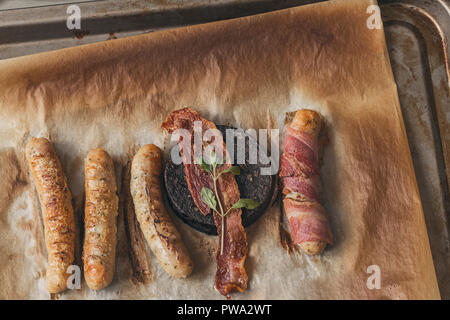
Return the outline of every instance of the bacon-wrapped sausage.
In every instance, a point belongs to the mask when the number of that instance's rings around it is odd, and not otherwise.
[[[325,209],[319,202],[318,195],[320,186],[318,164],[318,136],[323,124],[323,120],[317,112],[310,110],[298,110],[293,120],[288,126],[284,146],[284,152],[281,159],[280,177],[283,184],[283,204],[289,223],[294,243],[298,244],[307,254],[314,255],[321,253],[327,244],[332,244],[332,235]]]

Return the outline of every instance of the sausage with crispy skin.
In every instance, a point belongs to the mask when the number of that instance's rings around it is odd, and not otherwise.
[[[85,226],[83,255],[84,267],[84,275],[87,283],[90,288],[96,290],[102,289],[110,284],[114,276],[116,244],[118,204],[118,199],[114,168],[113,162],[107,152],[102,149],[93,149],[88,154],[85,163],[85,193],[86,197],[85,206]]]
[[[63,171],[59,160],[50,142],[44,138],[33,138],[26,144],[26,156],[34,181],[39,197],[44,225],[45,239],[48,257],[48,263],[46,275],[46,283],[48,292],[53,293],[57,293],[67,289],[67,278],[71,275],[67,273],[68,267],[72,265],[74,260],[75,234],[75,230],[74,213],[71,201],[71,194],[68,187],[66,178]]]
[[[159,261],[164,270],[173,277],[180,278],[186,278],[192,271],[193,267],[193,263],[179,233],[174,225],[163,204],[160,184],[161,166],[162,158],[160,149],[154,145],[144,145],[133,158],[131,169],[131,177],[130,188],[134,203],[137,220],[149,246]]]

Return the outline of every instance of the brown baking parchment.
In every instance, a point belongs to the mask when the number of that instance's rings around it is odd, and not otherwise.
[[[310,257],[296,251],[289,253],[282,246],[280,235],[280,210],[277,204],[270,208],[261,219],[247,229],[249,250],[246,267],[250,279],[247,292],[234,294],[232,299],[311,299],[440,298],[422,210],[396,89],[388,57],[383,29],[367,29],[367,7],[376,2],[368,0],[340,0],[293,8],[261,15],[144,35],[24,57],[0,61],[0,258],[0,298],[50,299],[45,289],[46,253],[39,202],[24,158],[24,146],[31,136],[43,136],[51,139],[59,156],[68,179],[79,229],[82,225],[83,205],[83,161],[89,149],[103,147],[114,158],[120,191],[127,162],[141,144],[154,143],[168,151],[167,138],[159,126],[169,112],[182,106],[190,106],[218,124],[230,123],[243,128],[267,128],[269,119],[273,126],[283,129],[286,113],[304,107],[318,110],[326,118],[329,143],[325,149],[321,176],[324,204],[330,217],[335,243],[320,256]],[[195,263],[194,273],[185,280],[172,279],[161,268],[152,253],[147,253],[151,272],[144,284],[136,280],[129,257],[122,204],[118,222],[118,247],[115,278],[111,286],[99,292],[89,290],[82,279],[81,290],[70,290],[51,297],[57,299],[222,299],[214,289],[216,237],[201,234],[174,218]],[[370,290],[367,285],[370,265],[379,266],[381,273],[381,288]],[[81,237],[78,232],[76,262],[80,265]]]

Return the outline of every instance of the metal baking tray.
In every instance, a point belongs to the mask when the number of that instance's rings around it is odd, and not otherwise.
[[[450,35],[450,0],[379,0],[393,72],[398,86],[398,91],[425,216],[438,281],[442,298],[450,300],[450,244],[449,240],[450,198],[449,192],[450,170],[450,95],[448,55],[449,49],[448,39]],[[81,11],[81,30],[69,30],[66,26],[68,4],[62,4],[21,9],[0,10],[0,59],[108,40],[166,29],[243,16],[317,2],[313,0],[243,0],[239,1],[229,0],[173,0],[133,1],[106,0],[77,3]]]

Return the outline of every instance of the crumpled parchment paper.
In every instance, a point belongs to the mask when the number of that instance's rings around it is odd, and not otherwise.
[[[141,144],[154,143],[168,151],[167,138],[159,126],[169,112],[183,106],[190,106],[218,124],[231,124],[245,129],[273,127],[283,129],[286,113],[301,108],[316,109],[326,118],[329,142],[325,149],[321,176],[324,204],[329,214],[335,241],[320,257],[309,257],[295,250],[289,253],[282,245],[284,237],[280,229],[280,209],[278,203],[271,207],[260,220],[247,229],[249,252],[245,267],[250,277],[247,292],[232,294],[233,299],[313,299],[440,298],[422,210],[395,84],[388,57],[383,29],[367,29],[367,7],[376,3],[370,0],[341,0],[300,7],[249,17],[155,33],[29,56],[0,61],[0,205],[0,297],[4,299],[50,299],[45,287],[46,253],[39,202],[25,162],[24,147],[30,136],[44,136],[51,140],[60,158],[71,189],[78,228],[82,226],[83,207],[84,159],[89,149],[102,147],[113,157],[120,191],[123,183],[126,163]],[[115,279],[109,287],[99,292],[90,291],[82,279],[81,290],[70,290],[51,297],[57,299],[223,299],[214,289],[216,237],[200,234],[173,217],[196,264],[193,274],[185,280],[172,279],[163,271],[152,254],[148,254],[151,275],[146,283],[134,280],[124,222],[124,196],[122,192],[118,226],[118,246]],[[374,266],[380,267],[381,289],[369,289],[367,283]],[[81,265],[81,237],[78,231],[76,264]]]

